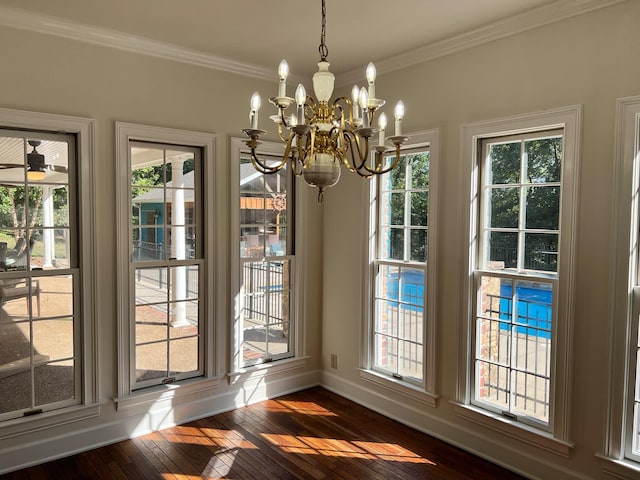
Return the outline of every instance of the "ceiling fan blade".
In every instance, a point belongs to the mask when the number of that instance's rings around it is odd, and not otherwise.
[[[46,165],[47,168],[52,171],[60,173],[68,173],[68,168],[64,166],[51,164],[50,165]]]

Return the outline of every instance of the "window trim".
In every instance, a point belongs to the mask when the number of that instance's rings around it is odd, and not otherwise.
[[[597,455],[602,461],[602,471],[624,478],[635,478],[640,468],[640,462],[627,456],[628,440],[633,430],[632,426],[633,398],[635,387],[633,380],[635,362],[632,357],[635,353],[634,339],[638,333],[638,322],[633,321],[634,303],[632,297],[637,296],[637,287],[633,288],[637,281],[640,253],[629,250],[631,245],[636,245],[640,238],[639,224],[640,220],[640,202],[633,196],[640,183],[640,95],[616,99],[616,107],[613,190],[614,194],[614,208],[612,222],[611,251],[612,264],[608,329],[610,336],[608,366],[609,370],[605,436],[602,453]]]
[[[574,295],[576,260],[575,246],[577,234],[578,175],[579,171],[582,107],[577,105],[498,119],[465,124],[461,128],[460,150],[463,161],[463,169],[460,179],[462,192],[468,192],[469,198],[465,201],[463,219],[463,237],[461,241],[461,291],[459,336],[458,369],[455,408],[457,413],[510,436],[565,456],[573,445],[569,440],[570,432],[570,401],[572,372],[573,330],[572,308]],[[562,204],[562,232],[559,241],[559,251],[563,252],[559,259],[558,317],[553,324],[553,336],[556,345],[551,354],[553,373],[550,400],[549,432],[532,428],[515,421],[505,419],[471,404],[474,357],[472,336],[475,332],[473,314],[476,300],[473,286],[477,262],[476,254],[477,250],[479,169],[480,141],[485,138],[551,130],[556,128],[564,128],[563,155]]]
[[[373,342],[374,308],[373,303],[376,273],[374,270],[377,235],[370,234],[377,224],[378,210],[376,204],[378,185],[378,178],[374,176],[363,190],[363,204],[368,210],[362,230],[362,244],[367,246],[363,255],[363,268],[362,315],[360,329],[360,376],[362,380],[384,387],[396,393],[421,402],[432,407],[436,407],[439,399],[437,369],[437,286],[438,218],[439,138],[439,128],[409,134],[410,141],[402,147],[402,151],[418,151],[422,149],[429,149],[429,194],[428,231],[433,233],[428,239],[426,283],[430,286],[426,291],[426,298],[423,351],[423,385],[418,385],[414,382],[404,381],[384,375],[373,367],[374,346]]]
[[[294,211],[293,254],[282,258],[290,258],[292,267],[291,275],[290,314],[290,329],[294,332],[291,346],[293,355],[265,363],[243,366],[238,354],[239,339],[242,338],[240,328],[240,308],[241,302],[239,297],[240,285],[240,210],[237,206],[240,193],[240,165],[241,155],[250,153],[244,139],[233,137],[230,144],[231,169],[230,176],[230,199],[231,283],[231,318],[229,364],[228,378],[231,384],[250,377],[271,375],[283,371],[302,367],[306,364],[304,300],[304,279],[298,246],[303,245],[306,231],[303,212],[306,212],[306,193],[300,177],[293,176],[294,192]],[[284,152],[284,144],[266,141],[261,143],[257,150],[257,155],[264,154],[282,156]]]
[[[99,415],[100,410],[99,375],[98,363],[99,349],[96,302],[97,292],[96,272],[98,271],[96,254],[97,250],[95,230],[95,189],[96,185],[94,171],[96,136],[96,120],[87,118],[0,108],[0,126],[23,130],[38,130],[54,132],[76,135],[77,172],[77,203],[80,211],[77,220],[78,262],[81,289],[80,314],[81,354],[79,364],[81,379],[81,400],[78,404],[56,410],[48,411],[40,415],[30,416],[4,422],[0,427],[0,440],[47,429]]]
[[[205,268],[204,291],[202,297],[210,300],[205,307],[202,326],[205,349],[203,359],[204,376],[196,378],[132,391],[131,380],[131,343],[132,337],[130,320],[129,231],[129,156],[130,142],[135,141],[182,145],[202,149],[202,177],[204,185],[214,186],[217,137],[214,133],[198,132],[120,122],[115,122],[116,150],[116,229],[117,277],[117,346],[118,350],[117,383],[117,396],[114,400],[119,408],[127,408],[141,403],[150,404],[169,395],[177,398],[188,395],[195,389],[216,387],[222,360],[221,348],[214,342],[224,334],[222,322],[214,322],[219,304],[217,290],[223,282],[215,278],[216,270],[223,269]],[[216,216],[214,205],[214,188],[203,188],[203,252],[205,265],[214,265],[216,261],[215,255],[217,243],[215,234]]]

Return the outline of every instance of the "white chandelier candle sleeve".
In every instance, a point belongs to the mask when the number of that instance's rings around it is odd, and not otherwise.
[[[289,70],[288,63],[283,59],[280,63],[278,68],[279,80],[279,84],[278,97],[286,97],[286,81],[288,76]]]
[[[360,91],[359,100],[360,106],[362,109],[362,120],[364,128],[370,128],[369,121],[369,112],[368,108],[369,98],[367,90],[363,86]]]
[[[304,107],[306,99],[306,90],[302,84],[298,84],[295,95],[295,99],[297,106],[297,112],[300,122],[304,123],[305,121]]]
[[[378,144],[382,147],[385,143],[385,131],[387,124],[387,118],[385,113],[381,113],[378,120],[379,135]]]
[[[354,85],[352,89],[352,98],[353,120],[357,123],[360,117],[359,106],[359,100],[360,90],[358,86]]]
[[[368,95],[370,99],[376,98],[375,93],[375,89],[376,69],[373,63],[369,63],[366,69],[366,76],[368,83]]]
[[[251,106],[250,116],[251,122],[251,128],[255,130],[258,128],[258,114],[261,104],[261,100],[260,96],[258,92],[254,92],[251,98],[250,106]]]
[[[402,136],[402,130],[401,123],[405,112],[404,105],[402,101],[398,101],[395,107],[394,113],[395,115],[395,136]]]

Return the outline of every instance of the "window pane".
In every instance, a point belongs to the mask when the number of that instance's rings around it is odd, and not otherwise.
[[[168,293],[168,285],[169,279],[168,272],[166,267],[160,267],[158,268],[137,268],[135,271],[135,290],[134,292],[136,304],[142,304],[162,302],[167,302],[169,298]]]
[[[395,192],[393,193],[386,193],[382,195],[381,208],[381,214],[380,221],[382,225],[404,225],[405,221],[405,194],[401,192]]]
[[[527,178],[530,183],[540,183],[559,182],[561,178],[562,142],[562,137],[532,140],[525,142],[525,147],[527,154]]]
[[[68,360],[60,362],[50,363],[34,368],[34,377],[35,405],[39,406],[71,399],[75,399],[75,385],[74,364],[73,360]]]
[[[168,347],[166,342],[155,343],[142,345],[137,345],[135,349],[136,380],[137,382],[153,379],[163,379],[168,376],[167,355]]]
[[[409,155],[409,163],[411,170],[411,183],[408,188],[415,189],[426,189],[429,185],[429,153],[426,152]]]
[[[8,412],[30,408],[31,404],[31,380],[30,365],[32,352],[29,322],[18,322],[14,320],[9,322],[0,321],[0,363],[5,366],[12,362],[15,366],[11,369],[12,375],[3,376],[0,380],[0,392],[11,392],[11,395],[0,395],[0,414]],[[35,357],[40,362],[42,357]]]
[[[511,232],[490,232],[489,237],[489,261],[484,267],[490,269],[517,268],[518,246],[518,234]]]
[[[428,226],[428,192],[424,191],[422,192],[410,192],[411,212],[410,225],[415,226]]]
[[[520,188],[511,188],[493,188],[490,190],[491,194],[490,202],[490,217],[489,226],[492,228],[518,228],[520,209],[519,194]]]
[[[382,191],[389,190],[404,190],[406,187],[406,155],[401,155],[397,164],[395,168],[388,174],[383,176],[382,187]]]
[[[535,186],[526,188],[527,193],[526,220],[525,228],[529,229],[536,229],[557,230],[559,226],[560,196],[560,186]]]
[[[553,272],[557,272],[558,260],[558,234],[543,234],[527,233],[525,236],[525,268],[527,269]]]
[[[186,338],[181,338],[176,340],[172,340],[169,344],[169,375],[175,375],[193,372],[198,370],[199,361],[198,357],[199,353],[199,348],[198,337],[190,337]]]
[[[520,179],[521,151],[521,142],[516,142],[501,144],[494,144],[489,147],[489,158],[487,176],[487,185],[508,184],[519,183]]]
[[[382,228],[380,238],[381,242],[381,258],[387,260],[404,260],[404,228]]]
[[[34,307],[34,315],[42,318],[61,317],[72,317],[74,310],[73,299],[74,295],[73,278],[71,275],[58,275],[56,276],[45,276],[38,278],[32,280],[31,294],[32,298],[31,300]]]
[[[427,254],[427,229],[410,229],[411,241],[410,249],[411,247],[410,258],[411,261],[426,262]]]

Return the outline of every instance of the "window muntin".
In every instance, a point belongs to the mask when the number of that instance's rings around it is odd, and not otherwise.
[[[560,226],[560,205],[562,158],[562,131],[548,132],[483,140],[481,172],[478,267],[474,276],[476,293],[474,386],[472,403],[542,429],[550,429],[552,372],[551,365],[553,334],[552,323],[557,311],[558,266]]]
[[[239,334],[236,340],[240,359],[239,366],[246,366],[294,356],[293,305],[293,273],[294,269],[293,228],[293,181],[288,168],[284,168],[276,173],[265,175],[255,170],[249,158],[241,153],[239,167],[240,172],[239,207],[240,303]],[[275,163],[279,159],[264,154],[265,161]]]
[[[0,420],[4,420],[79,404],[83,401],[81,390],[81,322],[79,305],[80,279],[77,249],[77,195],[75,178],[77,165],[75,136],[31,131],[0,131],[0,271],[0,300],[5,321],[0,320],[0,337],[2,344],[3,365],[14,364],[0,379],[0,391],[14,393],[0,397]],[[40,176],[34,179],[29,171],[38,162]]]
[[[423,148],[403,154],[394,170],[381,176],[377,184],[377,243],[373,261],[375,276],[372,335],[372,366],[373,370],[413,383],[420,384],[424,383],[425,297],[425,281],[427,270],[427,252],[430,158],[429,151]]]
[[[202,164],[200,148],[130,141],[130,253],[132,341],[131,388],[135,389],[203,375],[203,301],[201,296],[204,264],[202,240]]]

